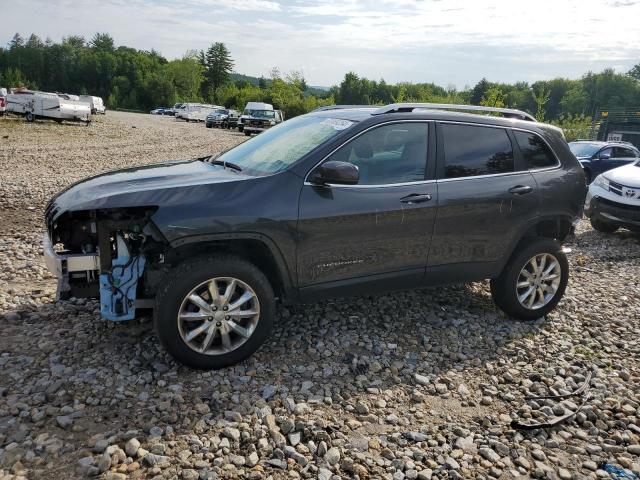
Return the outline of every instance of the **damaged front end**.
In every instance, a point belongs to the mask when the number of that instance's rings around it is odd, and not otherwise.
[[[136,307],[150,307],[152,298],[145,283],[145,270],[151,265],[152,269],[163,261],[164,238],[150,219],[156,207],[141,207],[100,210],[68,211],[56,216],[51,206],[46,211],[47,229],[43,243],[46,263],[49,269],[58,279],[57,298],[100,298],[102,317],[114,321],[132,320],[135,316]]]

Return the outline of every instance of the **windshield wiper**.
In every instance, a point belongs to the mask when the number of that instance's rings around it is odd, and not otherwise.
[[[243,170],[242,169],[241,167],[233,163],[225,161],[214,159],[216,158],[211,158],[208,162],[214,165],[220,165],[226,168],[228,167],[239,172]]]

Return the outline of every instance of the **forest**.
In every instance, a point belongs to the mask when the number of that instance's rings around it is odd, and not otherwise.
[[[125,46],[116,46],[113,38],[107,33],[97,33],[90,40],[72,35],[57,43],[48,39],[44,41],[33,33],[27,39],[16,33],[6,47],[0,48],[0,86],[11,88],[20,86],[47,91],[98,95],[104,99],[108,108],[147,111],[157,106],[169,106],[179,102],[204,102],[240,108],[248,101],[265,101],[284,111],[288,118],[328,104],[382,104],[398,102],[458,103],[523,109],[534,114],[538,119],[558,124],[580,136],[579,131],[587,128],[595,111],[599,109],[640,108],[640,62],[628,72],[622,73],[609,69],[597,73],[588,72],[578,79],[556,78],[534,82],[502,83],[482,79],[476,85],[459,90],[452,86],[444,87],[431,83],[388,83],[383,80],[371,80],[348,71],[341,83],[326,90],[309,87],[301,72],[282,73],[275,66],[267,77],[258,78],[234,73],[234,62],[226,45],[216,41],[205,51],[191,50],[180,59],[168,60],[155,50],[145,51]]]

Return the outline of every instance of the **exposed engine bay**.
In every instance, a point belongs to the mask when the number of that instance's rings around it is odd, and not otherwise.
[[[49,267],[58,277],[58,298],[100,298],[101,316],[112,321],[132,320],[135,316],[137,306],[146,306],[144,300],[152,298],[152,293],[149,289],[153,275],[144,275],[146,268],[158,271],[164,260],[163,254],[165,242],[163,237],[150,220],[155,208],[142,207],[107,211],[97,210],[64,213],[53,222],[49,221],[51,212],[47,212],[47,223],[48,231],[45,237],[45,256]]]

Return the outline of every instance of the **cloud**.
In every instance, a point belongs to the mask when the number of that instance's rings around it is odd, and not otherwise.
[[[226,42],[235,60],[237,71],[254,75],[268,74],[271,67],[279,66],[282,71],[303,70],[310,84],[331,85],[339,82],[349,69],[373,78],[384,78],[389,81],[435,81],[442,84],[473,84],[483,77],[506,81],[530,81],[557,76],[578,76],[587,71],[617,65],[625,72],[640,60],[640,44],[637,40],[637,20],[640,16],[640,0],[539,0],[535,3],[506,0],[446,0],[235,0],[21,0],[19,7],[15,1],[2,8],[7,42],[13,34],[6,26],[25,35],[33,33],[56,40],[66,35],[79,34],[89,38],[97,31],[112,33],[117,43],[147,50],[154,48],[169,58],[181,57],[188,49],[205,49],[214,41]]]

